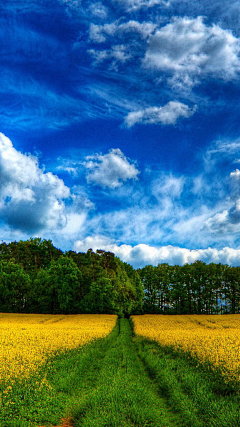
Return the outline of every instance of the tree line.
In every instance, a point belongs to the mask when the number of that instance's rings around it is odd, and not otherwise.
[[[65,314],[76,313],[116,313],[120,315],[129,315],[133,312],[142,311],[143,291],[141,280],[138,273],[129,265],[120,261],[113,253],[100,250],[94,252],[90,249],[85,253],[77,253],[73,251],[63,252],[55,247],[50,240],[43,240],[39,238],[35,238],[26,241],[12,242],[8,244],[4,243],[0,244],[0,312],[37,313]]]
[[[183,314],[219,314],[230,313],[234,314],[240,312],[240,267],[232,267],[228,265],[209,263],[208,265],[200,261],[196,261],[192,264],[186,264],[182,266],[171,266],[167,264],[159,264],[156,268],[150,265],[138,270],[145,292],[145,296],[143,310],[150,313]]]
[[[0,312],[69,314],[74,313],[114,313],[122,315],[149,313],[176,314],[207,314],[240,313],[240,267],[233,267],[226,265],[212,263],[208,265],[200,261],[182,266],[171,266],[167,264],[160,264],[156,267],[149,265],[141,269],[136,270],[130,265],[123,262],[112,253],[101,250],[94,252],[90,249],[85,253],[77,253],[73,251],[63,252],[54,246],[51,241],[38,238],[23,241],[0,244]]]

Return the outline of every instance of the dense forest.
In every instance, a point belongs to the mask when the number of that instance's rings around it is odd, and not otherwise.
[[[94,252],[90,249],[85,253],[77,253],[73,251],[63,252],[55,247],[50,240],[43,240],[38,237],[30,240],[0,244],[0,312],[49,313],[57,314],[82,313],[114,313],[127,316],[133,313],[198,314],[240,313],[240,267],[235,267],[219,264],[206,264],[200,261],[182,266],[171,266],[167,264],[159,264],[156,268],[150,265],[137,270],[128,264],[123,262],[112,253],[101,250]]]
[[[99,250],[95,253],[90,249],[85,253],[78,253],[71,251],[65,253],[54,247],[51,241],[36,238],[25,241],[7,243],[0,244],[0,312],[50,313],[54,314],[61,313],[65,314],[74,313],[116,313],[120,315],[129,315],[134,312],[141,312],[144,293],[139,275],[131,266],[122,262],[112,253]]]

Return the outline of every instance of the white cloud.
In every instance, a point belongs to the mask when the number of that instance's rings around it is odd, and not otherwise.
[[[61,243],[64,239],[66,243],[70,238],[71,239],[75,238],[78,233],[81,233],[81,230],[85,227],[87,218],[87,211],[78,213],[79,212],[72,212],[68,213],[67,218],[67,220],[65,226],[61,228],[61,236],[58,236],[58,239]]]
[[[69,8],[70,9],[78,9],[81,5],[81,0],[59,0],[59,2],[63,4]]]
[[[144,22],[140,23],[137,21],[132,20],[125,23],[119,24],[115,22],[110,24],[99,25],[91,24],[90,26],[89,37],[91,41],[98,43],[102,43],[106,41],[107,37],[120,36],[120,37],[125,36],[130,33],[136,33],[140,35],[144,39],[148,38],[150,34],[152,34],[156,28],[156,25],[150,22]]]
[[[131,164],[125,156],[120,149],[111,149],[106,155],[96,154],[92,156],[89,156],[85,159],[87,160],[84,164],[88,171],[87,176],[87,182],[94,185],[98,185],[104,188],[114,189],[121,186],[123,182],[125,182],[130,179],[137,179],[137,177],[140,172],[138,171],[133,163]]]
[[[68,161],[64,161],[64,163],[56,168],[56,169],[60,171],[64,171],[66,172],[74,178],[77,178],[78,176],[79,170],[78,172],[79,167],[74,164],[70,166],[70,162]]]
[[[110,70],[118,71],[118,65],[125,63],[134,57],[142,48],[142,40],[147,40],[151,34],[155,31],[157,25],[150,22],[142,22],[142,23],[133,20],[123,23],[115,22],[108,24],[101,25],[91,24],[89,32],[89,41],[100,44],[106,42],[109,37],[114,44],[109,48],[100,50],[93,48],[88,50],[88,52],[94,59],[93,65],[98,65],[106,61],[110,61]],[[134,35],[138,39],[134,42]],[[138,40],[139,36],[141,40]]]
[[[238,199],[230,208],[216,214],[205,221],[205,226],[207,230],[213,234],[223,236],[234,234],[233,235],[239,234],[240,230],[240,199]]]
[[[175,17],[170,23],[163,27],[150,37],[149,45],[143,63],[146,68],[151,68],[171,74],[171,76],[168,82],[176,86],[192,86],[200,82],[202,78],[208,76],[220,78],[226,80],[231,80],[237,78],[240,70],[240,61],[239,57],[240,47],[239,39],[234,36],[231,31],[222,29],[217,25],[208,26],[203,23],[203,18],[199,16],[196,20],[186,17]]]
[[[101,2],[97,2],[97,3],[92,4],[89,9],[93,16],[94,16],[101,19],[106,19],[108,14],[108,10],[107,9]]]
[[[64,202],[68,201],[70,207],[69,214],[76,204],[79,211],[81,206],[86,209],[83,199],[80,201],[78,196],[70,193],[70,190],[58,176],[39,168],[38,159],[29,154],[23,154],[15,149],[11,141],[4,135],[0,133],[0,215],[5,222],[15,229],[32,233],[38,230],[45,229],[54,230],[60,227],[65,227],[68,222],[68,211]]]
[[[133,112],[130,112],[125,119],[125,124],[126,122],[127,127],[131,127],[137,123],[146,124],[151,124],[174,125],[178,119],[183,118],[189,118],[194,114],[196,110],[196,105],[191,109],[186,105],[180,102],[176,101],[171,101],[162,107],[150,107],[146,109]]]
[[[160,202],[168,198],[171,200],[179,198],[182,194],[185,181],[185,179],[183,176],[179,177],[176,177],[171,174],[167,175],[163,175],[158,179],[154,180],[152,184],[151,191],[152,195]]]
[[[213,216],[209,218],[205,221],[205,227],[212,233],[217,235],[222,234],[220,235],[234,234],[239,233],[240,229],[240,188],[239,184],[240,180],[240,170],[237,169],[229,174],[232,181],[232,190],[231,194],[227,196],[228,207],[222,211],[217,213]]]
[[[208,157],[218,154],[221,156],[224,155],[224,156],[228,155],[232,156],[232,154],[237,153],[239,153],[240,149],[240,139],[238,138],[232,140],[228,138],[229,139],[222,139],[215,141],[211,147],[207,150],[206,155]]]
[[[234,172],[230,173],[230,177],[235,180],[239,181],[240,179],[240,170],[238,169],[237,168]]]
[[[131,12],[136,11],[142,8],[148,8],[153,7],[156,5],[161,5],[168,6],[170,3],[170,1],[160,0],[113,0],[116,2],[123,4],[128,12]]]
[[[176,176],[173,174],[168,174],[160,173],[153,170],[143,176],[141,181],[132,186],[125,186],[117,191],[118,200],[120,207],[111,212],[107,211],[98,212],[88,221],[88,234],[94,234],[110,236],[116,240],[129,244],[140,242],[153,245],[173,243],[179,245],[185,245],[187,241],[191,246],[202,245],[205,247],[211,245],[216,241],[216,237],[204,228],[205,221],[213,216],[220,210],[229,205],[219,203],[219,197],[216,188],[215,176],[211,176],[211,188],[210,190],[202,179],[198,191],[195,196],[192,191],[195,187],[195,182],[191,179],[184,176]],[[225,240],[221,244],[230,244],[229,239]],[[142,181],[146,184],[142,187]],[[207,188],[208,195],[205,194]]]
[[[205,222],[205,226],[208,231],[213,234],[220,235],[222,236],[227,234],[236,232],[236,226],[231,224],[228,210],[225,210],[221,212],[216,214],[212,217],[206,220]]]
[[[123,261],[131,264],[136,268],[151,264],[156,266],[160,263],[167,263],[171,265],[183,265],[186,263],[192,263],[197,260],[200,260],[207,263],[219,263],[233,265],[239,265],[240,261],[240,249],[234,249],[227,247],[219,250],[212,248],[192,250],[171,245],[159,247],[150,246],[145,244],[139,244],[134,246],[123,244],[125,245],[118,245],[110,239],[104,236],[90,236],[83,240],[76,241],[74,245],[74,250],[80,252],[84,252],[91,248],[95,251],[101,249],[112,252]]]
[[[88,52],[93,58],[96,65],[102,63],[102,62],[107,60],[111,61],[111,69],[115,69],[116,72],[118,63],[124,63],[130,59],[131,59],[131,54],[128,50],[128,47],[123,45],[116,45],[111,48],[112,49],[97,51],[99,50],[93,49],[89,49]]]

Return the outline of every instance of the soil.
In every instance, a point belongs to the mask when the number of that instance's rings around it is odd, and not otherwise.
[[[57,426],[54,427],[74,427],[73,426],[70,418],[68,417],[69,418],[65,418],[61,420],[61,425]],[[38,426],[41,427],[46,427],[44,426]],[[53,427],[55,426],[51,426]]]

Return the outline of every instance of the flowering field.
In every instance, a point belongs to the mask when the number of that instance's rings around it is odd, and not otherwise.
[[[178,349],[190,351],[191,355],[198,357],[201,362],[209,362],[214,366],[220,369],[226,380],[240,381],[240,314],[234,315],[177,315],[173,316],[157,315],[132,316],[135,333],[158,342],[164,346],[171,346]]]
[[[117,316],[113,315],[48,315],[22,314],[6,314],[0,313],[0,380],[7,380],[13,377],[26,377],[46,361],[48,356],[58,350],[64,350],[73,348],[86,343],[96,338],[104,337],[110,333],[116,323]]]

